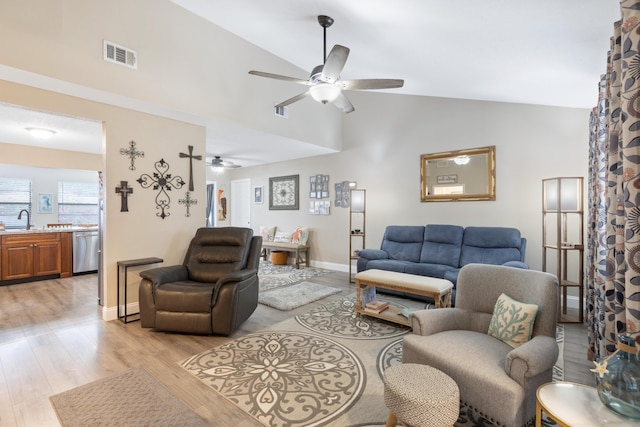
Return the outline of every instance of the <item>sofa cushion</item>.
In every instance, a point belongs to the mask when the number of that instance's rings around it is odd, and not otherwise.
[[[457,270],[459,269],[447,265],[439,264],[435,264],[420,262],[422,263],[415,263],[407,264],[405,268],[405,273],[431,277],[438,278],[442,278],[446,279],[445,275],[448,271]]]
[[[388,253],[390,259],[397,260],[415,262],[419,262],[424,239],[424,226],[387,226],[383,238],[381,249]],[[376,267],[367,267],[371,269]]]
[[[460,261],[460,267],[472,263],[476,263],[500,265],[510,261],[523,261],[523,255],[521,249],[523,242],[519,230],[513,228],[493,227],[467,227],[464,231]]]
[[[504,342],[510,346],[516,348],[530,340],[538,308],[537,304],[528,304],[512,299],[503,292],[498,298],[495,304],[491,321],[488,330],[488,334]]]
[[[460,259],[461,248],[463,237],[464,228],[460,226],[435,224],[430,224],[425,227],[424,241],[421,252],[420,263],[440,264],[454,267],[458,267]]]
[[[385,259],[386,260],[372,260],[367,263],[367,270],[372,269],[377,269],[398,272],[404,273],[408,265],[412,264],[406,261]]]

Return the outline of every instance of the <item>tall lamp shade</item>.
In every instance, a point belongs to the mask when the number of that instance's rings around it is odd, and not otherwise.
[[[353,189],[350,190],[351,194],[351,212],[365,212],[365,190]]]
[[[582,198],[582,186],[581,188],[582,179],[575,177],[569,177],[565,178],[559,178],[544,180],[545,189],[544,187],[546,211],[580,211],[583,203]]]

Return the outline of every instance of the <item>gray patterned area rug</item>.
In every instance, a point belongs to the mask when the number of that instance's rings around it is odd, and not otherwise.
[[[50,397],[50,399],[62,426],[126,426],[207,426],[208,424],[146,371],[139,366]]]
[[[382,376],[388,367],[402,362],[402,336],[410,332],[409,328],[367,317],[354,315],[355,296],[348,296],[329,302],[309,312],[281,322],[264,331],[241,337],[180,362],[181,366],[205,384],[266,426],[319,426],[332,425],[360,427],[385,425],[388,412],[384,404]],[[490,426],[490,422],[478,417],[465,407],[461,407],[460,417],[455,426]]]
[[[332,271],[314,267],[309,267],[297,269],[291,265],[275,265],[265,262],[260,262],[258,275],[259,279],[259,290],[262,292],[275,288],[288,285],[314,277],[322,276]]]

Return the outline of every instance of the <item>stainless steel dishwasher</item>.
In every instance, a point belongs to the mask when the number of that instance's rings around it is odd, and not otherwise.
[[[98,230],[93,230],[91,231],[77,231],[73,232],[73,273],[77,273],[97,271],[99,263],[99,234]]]

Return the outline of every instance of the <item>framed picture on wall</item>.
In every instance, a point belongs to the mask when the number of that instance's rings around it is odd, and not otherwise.
[[[291,176],[271,177],[269,179],[269,210],[299,210],[299,175],[289,175]]]
[[[263,187],[261,186],[256,186],[258,187],[254,187],[254,203],[259,204],[263,203]]]
[[[38,193],[37,212],[40,213],[53,213],[53,194],[49,193]]]

